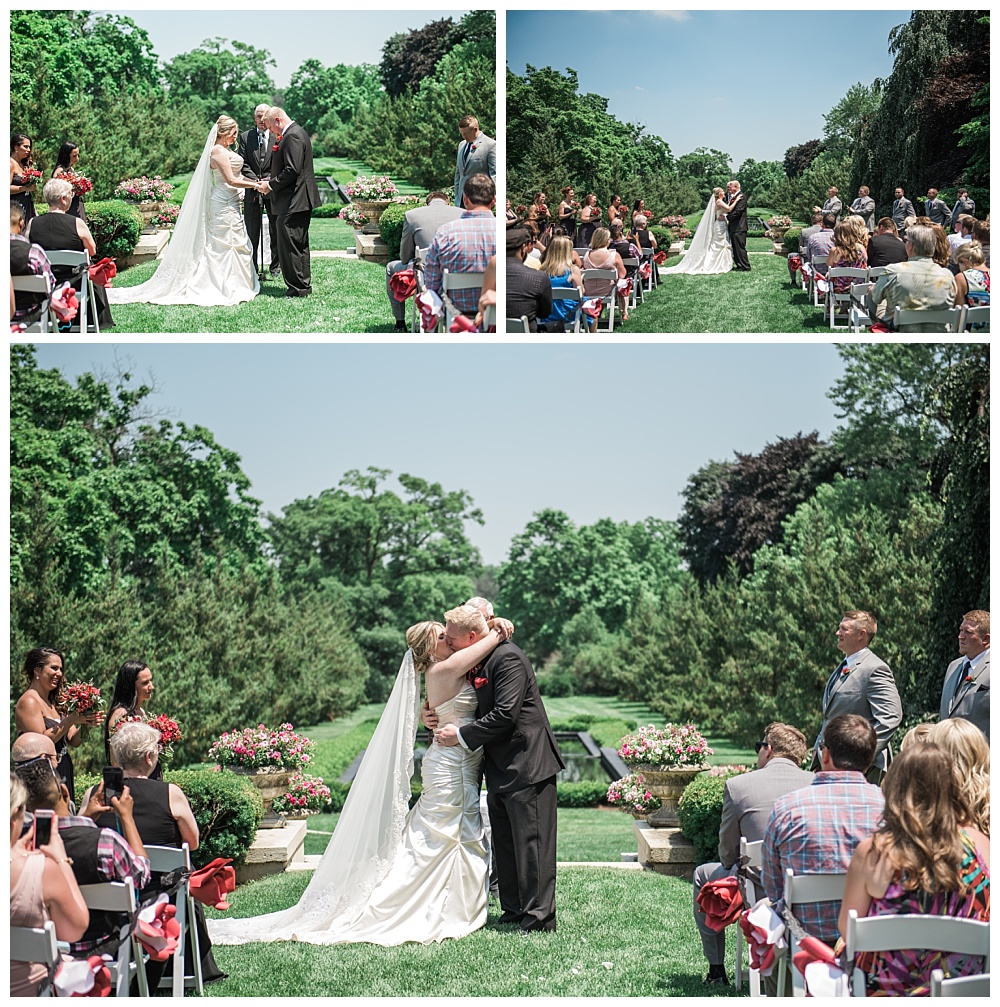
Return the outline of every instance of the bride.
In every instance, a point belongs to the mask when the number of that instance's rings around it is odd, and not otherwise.
[[[110,303],[192,304],[209,307],[233,305],[253,299],[260,288],[253,262],[251,248],[240,208],[239,188],[261,190],[261,183],[240,176],[243,159],[228,149],[237,139],[238,125],[230,116],[221,115],[211,130],[185,197],[167,249],[154,274],[148,281],[131,287],[114,287],[108,290]]]
[[[726,216],[735,204],[727,204],[724,199],[725,191],[715,187],[687,251],[679,264],[668,268],[660,268],[659,275],[682,274],[714,274],[730,272],[734,263]]]
[[[350,790],[331,841],[297,906],[258,917],[208,921],[212,943],[227,944],[292,940],[315,944],[364,943],[392,946],[411,941],[426,944],[467,935],[482,926],[487,918],[489,861],[480,814],[480,773],[483,751],[431,745],[422,761],[422,796],[407,814],[420,701],[417,674],[425,674],[428,700],[443,724],[463,725],[476,719],[477,698],[465,676],[509,636],[510,623],[498,619],[496,627],[474,646],[452,653],[444,640],[444,626],[434,622],[419,623],[406,630],[407,650],[390,696]]]

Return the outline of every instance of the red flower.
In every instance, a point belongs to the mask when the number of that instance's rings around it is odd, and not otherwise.
[[[488,679],[485,677],[474,677],[472,683],[475,689],[477,690],[481,688],[488,683]]]
[[[697,897],[698,904],[706,916],[706,924],[718,933],[738,920],[743,907],[742,900],[735,875],[720,879],[707,882],[701,889]]]

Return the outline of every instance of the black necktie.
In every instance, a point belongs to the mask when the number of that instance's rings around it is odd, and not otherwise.
[[[967,678],[971,672],[971,662],[967,657],[960,671],[956,684],[951,703],[952,710],[956,704],[959,694],[965,684]]]
[[[465,150],[463,154],[463,168],[466,168],[472,149],[472,145],[470,141],[466,141],[466,145]]]

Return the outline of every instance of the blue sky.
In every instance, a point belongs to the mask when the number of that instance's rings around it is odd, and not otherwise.
[[[593,11],[563,9],[507,12],[507,66],[520,75],[527,64],[577,70],[581,92],[594,92],[609,99],[609,111],[621,120],[644,123],[648,131],[665,139],[676,157],[702,146],[722,150],[732,156],[734,169],[746,159],[780,161],[789,147],[823,135],[823,118],[853,84],[888,77],[893,65],[886,46],[889,30],[909,19],[909,10]]]
[[[228,11],[174,10],[114,10],[108,12],[127,16],[148,33],[157,56],[163,61],[196,48],[203,40],[218,37],[242,42],[268,51],[278,64],[268,68],[277,87],[286,87],[296,69],[309,58],[317,59],[324,65],[372,63],[377,65],[382,58],[381,47],[391,35],[422,27],[428,23],[449,16],[457,23],[466,10],[314,10],[280,10],[271,5],[269,9],[245,10],[234,7]]]
[[[151,403],[170,419],[205,425],[222,445],[237,452],[265,511],[279,512],[285,504],[336,485],[346,471],[375,465],[469,491],[486,518],[485,526],[470,526],[469,535],[489,563],[504,560],[510,541],[540,508],[562,509],[579,525],[610,517],[617,521],[677,517],[686,478],[711,459],[726,459],[735,451],[757,452],[770,440],[816,429],[826,438],[838,424],[826,392],[843,370],[834,346],[821,344],[461,345],[247,344],[39,344],[38,365],[58,368],[71,380],[83,372],[113,373],[116,356],[142,382],[154,377],[159,390]]]

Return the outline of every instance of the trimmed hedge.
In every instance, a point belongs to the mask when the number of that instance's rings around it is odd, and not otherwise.
[[[725,783],[734,773],[723,775],[711,775],[702,772],[685,789],[677,806],[682,832],[694,844],[699,863],[715,861],[718,855],[719,833],[721,822]]]
[[[87,223],[94,237],[97,247],[97,258],[109,257],[121,260],[130,256],[138,243],[143,227],[143,218],[136,208],[121,200],[87,202]]]
[[[401,242],[404,225],[404,216],[407,211],[419,204],[409,204],[411,205],[393,203],[383,211],[379,219],[379,234],[388,247],[389,261],[399,259]]]
[[[557,782],[557,803],[558,807],[576,808],[593,807],[606,801],[609,783],[597,781],[578,781],[576,782]]]
[[[783,239],[785,250],[790,254],[797,254],[799,247],[799,239],[803,229],[800,227],[792,227],[787,230]]]
[[[312,209],[312,219],[323,219],[338,218],[343,205],[332,202],[328,202]]]

